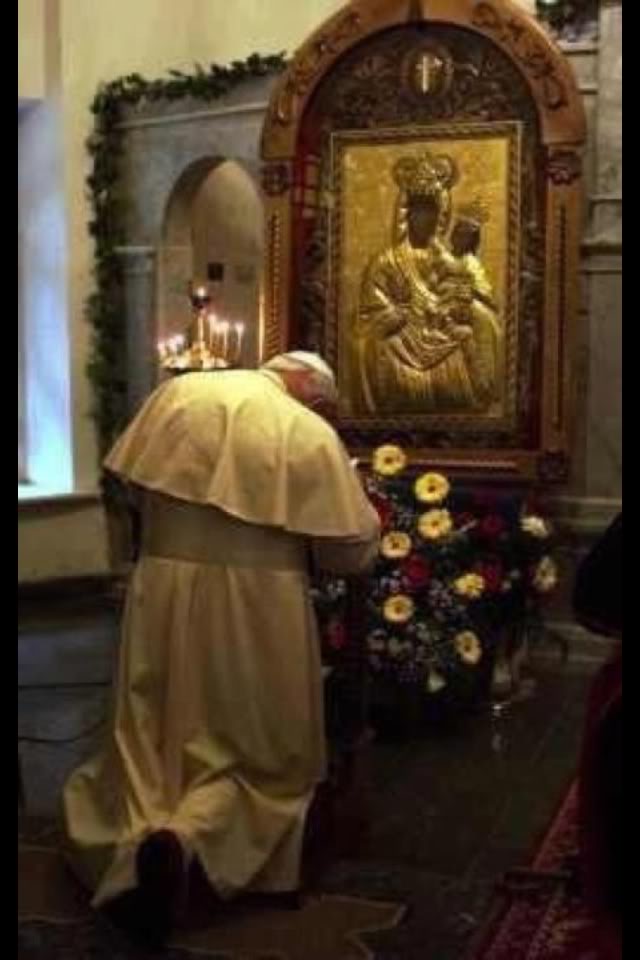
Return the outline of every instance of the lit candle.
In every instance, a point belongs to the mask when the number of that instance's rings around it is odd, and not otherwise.
[[[244,328],[244,324],[240,322],[235,324],[235,329],[237,341],[236,343],[235,362],[237,363],[240,361],[242,349],[242,343]]]
[[[214,341],[216,330],[216,325],[217,321],[214,313],[210,313],[208,316],[209,338],[209,349],[211,353],[214,353]]]
[[[184,337],[178,335],[174,335],[168,342],[168,347],[170,355],[177,358],[180,354],[184,347]]]
[[[228,339],[229,327],[230,325],[228,321],[222,321],[219,326],[222,337],[222,358],[228,362],[227,351],[228,353]]]

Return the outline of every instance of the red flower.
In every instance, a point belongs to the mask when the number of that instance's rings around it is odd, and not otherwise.
[[[429,582],[431,575],[431,570],[429,564],[420,556],[415,554],[408,557],[403,563],[401,568],[402,574],[411,588],[418,589],[422,588]]]
[[[506,525],[504,519],[500,516],[496,514],[489,514],[480,520],[479,528],[481,533],[486,537],[491,539],[496,538],[506,529]]]
[[[498,562],[487,562],[480,565],[477,572],[484,578],[485,584],[485,588],[488,593],[496,593],[500,591],[503,580],[503,570],[502,565]]]
[[[393,514],[393,510],[391,505],[388,500],[372,492],[369,496],[371,502],[378,515],[383,529],[387,529],[389,527]]]
[[[332,620],[327,628],[326,635],[327,644],[333,649],[339,650],[344,648],[347,644],[348,640],[346,628],[343,623],[337,620]]]

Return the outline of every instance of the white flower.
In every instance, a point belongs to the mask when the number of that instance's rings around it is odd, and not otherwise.
[[[436,693],[443,689],[446,685],[446,681],[439,672],[434,669],[431,669],[428,675],[426,684],[428,692],[432,693]]]
[[[526,515],[521,518],[520,523],[521,529],[525,532],[538,539],[547,539],[550,535],[550,528],[546,521],[542,518],[536,515]]]
[[[548,556],[544,556],[539,562],[534,572],[533,579],[533,585],[539,592],[544,593],[551,591],[556,585],[558,581],[558,574],[556,565],[552,558]]]

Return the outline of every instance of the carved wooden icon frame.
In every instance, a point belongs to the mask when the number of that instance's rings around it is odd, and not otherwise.
[[[577,313],[582,161],[585,125],[582,101],[569,64],[541,27],[511,0],[354,0],[311,36],[294,57],[274,90],[263,130],[262,155],[266,218],[266,256],[261,338],[262,358],[296,347],[320,350],[338,369],[340,396],[339,430],[352,451],[365,459],[381,442],[399,442],[421,460],[445,469],[514,480],[565,481],[568,475],[573,393],[571,350]],[[509,156],[510,180],[503,199],[504,242],[512,292],[504,311],[513,311],[505,357],[512,402],[493,418],[486,408],[450,409],[446,406],[403,409],[404,400],[383,404],[384,409],[359,409],[349,396],[340,344],[355,315],[342,305],[336,281],[341,269],[340,226],[351,215],[349,193],[342,190],[336,158],[347,144],[362,143],[370,150],[369,170],[380,144],[405,144],[407,154],[425,151],[436,158],[446,152],[447,144],[468,139],[464,156],[473,156],[474,138],[515,136],[518,146]],[[363,239],[376,230],[373,212],[361,214]]]

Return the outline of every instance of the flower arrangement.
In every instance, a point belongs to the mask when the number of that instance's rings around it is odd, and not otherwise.
[[[540,622],[544,600],[557,583],[558,575],[553,553],[553,531],[550,522],[524,502],[521,493],[466,489],[442,474],[412,466],[402,448],[387,444],[374,452],[371,471],[364,476],[365,488],[380,517],[382,531],[379,558],[368,585],[362,622],[368,667],[374,675],[405,684],[419,685],[429,696],[448,689],[454,698],[475,687],[478,671],[492,663],[497,645],[507,635]],[[330,657],[339,651],[334,642],[340,617],[339,608],[324,592],[323,635]],[[346,588],[333,585],[334,598],[344,598]],[[345,632],[340,633],[341,650],[349,642]]]

